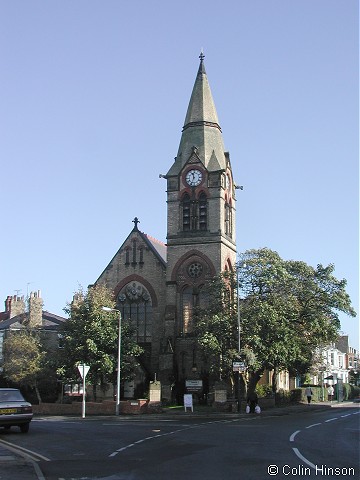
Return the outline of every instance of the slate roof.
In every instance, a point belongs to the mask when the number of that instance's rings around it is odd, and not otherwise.
[[[38,327],[47,329],[56,328],[68,319],[65,318],[46,311],[42,311],[42,325]],[[0,322],[0,330],[15,329],[19,329],[24,328],[23,322],[26,314],[21,314],[5,320]]]
[[[139,232],[143,235],[142,236],[146,238],[151,247],[161,259],[166,266],[167,252],[167,246],[162,242],[142,232]]]

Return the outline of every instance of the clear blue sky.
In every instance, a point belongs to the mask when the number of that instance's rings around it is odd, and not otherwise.
[[[140,218],[140,230],[166,242],[166,185],[158,174],[167,172],[177,152],[182,128],[198,66],[200,50],[204,48],[206,68],[223,133],[225,148],[229,150],[236,182],[245,186],[237,201],[237,250],[265,247],[275,250],[285,259],[302,260],[312,265],[335,263],[337,278],[346,278],[355,310],[359,309],[358,201],[358,2],[354,0],[222,0],[202,0],[66,1],[4,0],[0,2],[0,138],[1,178],[0,203],[2,223],[0,301],[20,290],[20,294],[41,289],[47,311],[59,314],[81,284],[84,288],[95,281],[131,231],[135,215]],[[358,320],[341,315],[342,330],[349,335],[353,346],[358,349]]]

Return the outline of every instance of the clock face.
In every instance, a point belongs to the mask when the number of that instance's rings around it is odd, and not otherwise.
[[[200,184],[202,180],[202,174],[199,170],[193,169],[186,174],[186,182],[191,186],[196,186]]]

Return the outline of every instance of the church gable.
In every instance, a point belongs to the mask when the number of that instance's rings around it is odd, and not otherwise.
[[[135,217],[134,222],[135,226],[105,269],[95,283],[101,283],[105,284],[110,288],[115,289],[120,279],[128,275],[136,274],[145,276],[154,274],[154,270],[166,270],[166,246],[161,242],[147,235],[139,230],[137,226],[139,220]]]

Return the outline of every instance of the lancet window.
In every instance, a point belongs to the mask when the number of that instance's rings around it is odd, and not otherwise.
[[[151,342],[152,320],[153,313],[151,297],[147,289],[139,282],[134,281],[126,285],[120,292],[117,298],[117,307],[121,311],[123,319],[129,320],[134,329],[136,342],[140,343],[138,344]]]
[[[183,231],[195,231],[199,230],[206,231],[208,222],[207,217],[208,217],[207,198],[206,194],[202,191],[197,198],[192,199],[188,193],[184,194],[181,204],[182,223],[182,227]]]

